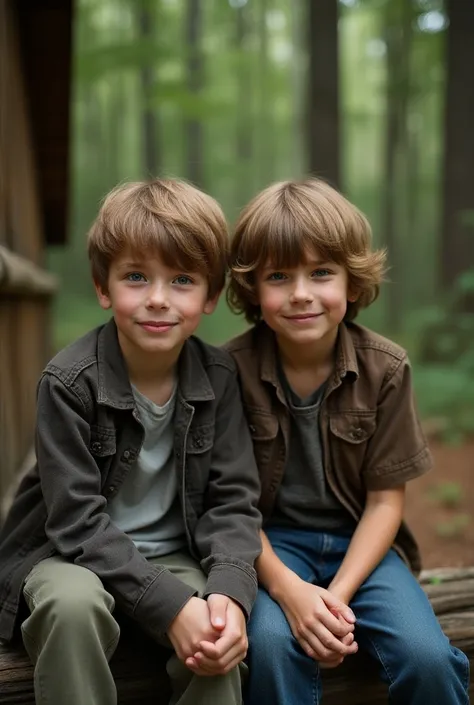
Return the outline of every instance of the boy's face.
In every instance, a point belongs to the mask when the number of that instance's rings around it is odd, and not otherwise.
[[[320,344],[336,338],[338,326],[343,319],[346,312],[348,299],[355,300],[348,291],[348,277],[345,268],[332,262],[324,262],[316,252],[308,253],[307,259],[294,268],[276,269],[269,263],[256,274],[257,293],[263,319],[275,332],[280,341],[289,344],[303,345]]]
[[[96,285],[99,302],[103,309],[112,309],[118,330],[119,340],[125,357],[129,360],[138,355],[149,353],[153,355],[179,353],[185,340],[195,332],[203,313],[212,313],[217,303],[218,295],[212,299],[208,299],[208,280],[203,274],[195,272],[185,272],[178,268],[170,268],[155,254],[149,255],[145,253],[140,258],[126,251],[112,262],[109,273],[107,293]]]

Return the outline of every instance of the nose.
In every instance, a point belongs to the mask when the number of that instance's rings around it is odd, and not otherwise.
[[[306,277],[302,276],[296,278],[291,292],[290,299],[292,303],[300,303],[305,302],[309,303],[313,300],[313,296],[311,288],[310,283]]]
[[[149,309],[165,309],[169,308],[168,292],[167,288],[164,284],[160,282],[156,282],[148,288],[146,303],[146,307]]]

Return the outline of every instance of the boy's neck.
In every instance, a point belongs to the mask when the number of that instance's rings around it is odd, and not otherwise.
[[[313,345],[303,346],[288,345],[287,341],[277,339],[281,364],[288,382],[294,391],[302,398],[307,397],[324,383],[332,373],[334,368],[334,360],[337,336],[337,328],[332,336],[319,341]]]
[[[142,394],[160,406],[164,405],[169,399],[173,391],[177,373],[177,366],[180,350],[174,350],[167,354],[150,354],[136,352],[132,355],[122,347],[122,351],[126,364],[130,381],[138,390]]]
[[[332,368],[334,360],[338,331],[337,327],[336,329],[322,339],[317,341],[313,344],[303,345],[293,344],[277,336],[277,341],[281,363],[287,368],[302,372],[309,369],[322,368]]]

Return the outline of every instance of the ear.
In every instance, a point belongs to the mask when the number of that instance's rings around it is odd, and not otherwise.
[[[358,299],[361,293],[353,290],[349,290],[347,294],[347,301],[351,303],[355,303]]]
[[[94,281],[94,285],[99,303],[101,307],[105,310],[111,309],[112,304],[110,298],[107,292],[103,290],[102,286],[98,283]]]
[[[218,293],[211,298],[207,299],[206,303],[204,305],[203,312],[206,314],[212,314],[214,311],[220,298],[221,292],[220,290]]]

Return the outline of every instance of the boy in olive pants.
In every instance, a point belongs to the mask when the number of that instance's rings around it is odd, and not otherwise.
[[[105,200],[87,239],[92,273],[100,305],[113,313],[112,319],[60,352],[46,367],[38,387],[36,465],[22,483],[0,536],[0,638],[11,639],[23,595],[31,614],[21,625],[23,641],[35,665],[35,694],[38,705],[114,705],[118,697],[108,663],[120,638],[116,608],[171,651],[168,666],[174,702],[180,705],[241,705],[240,664],[247,650],[246,623],[258,588],[253,564],[260,551],[257,475],[249,433],[243,416],[235,366],[229,355],[193,337],[203,313],[212,313],[224,283],[228,248],[225,220],[216,202],[190,185],[173,179],[118,186]]]

